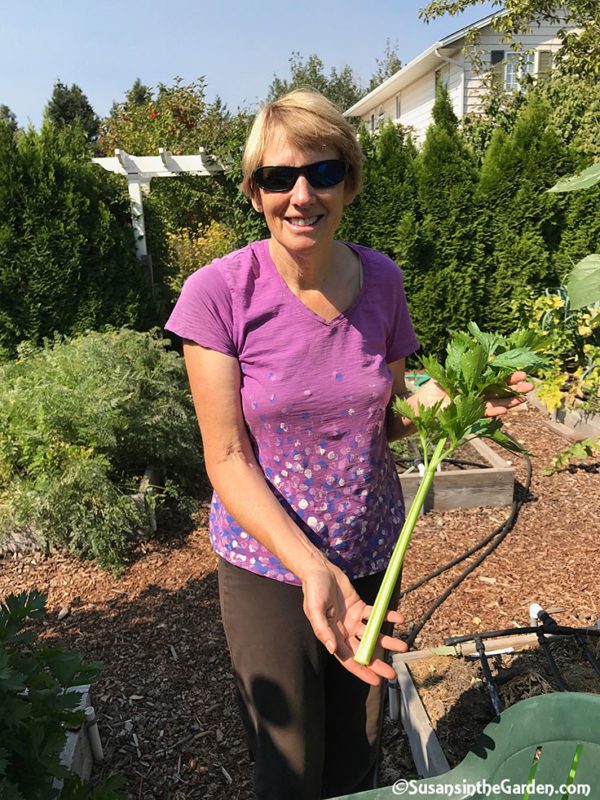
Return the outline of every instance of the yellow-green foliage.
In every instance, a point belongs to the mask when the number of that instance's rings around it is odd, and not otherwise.
[[[549,335],[549,355],[552,363],[542,371],[542,381],[537,394],[550,410],[561,408],[570,408],[577,404],[591,411],[600,410],[600,304],[578,310],[570,310],[567,292],[563,288],[553,292],[549,291],[528,301],[527,313],[531,330]]]
[[[168,280],[169,285],[175,292],[180,292],[184,282],[194,271],[218,258],[222,257],[236,248],[236,233],[224,223],[213,220],[203,229],[195,231],[189,228],[181,228],[175,234],[167,233],[171,265],[171,275]]]

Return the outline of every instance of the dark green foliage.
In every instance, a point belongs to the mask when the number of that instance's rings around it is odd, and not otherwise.
[[[4,125],[0,127],[0,354],[12,355],[19,341],[26,339],[38,343],[57,332],[71,334],[108,324],[117,325],[150,326],[156,319],[151,292],[135,255],[128,200],[124,183],[93,164],[83,134],[74,127],[61,129],[45,124],[39,134],[32,130],[13,137]]]
[[[439,354],[451,326],[465,327],[470,318],[480,319],[479,312],[483,290],[479,220],[473,212],[473,200],[477,184],[477,171],[474,157],[461,135],[445,88],[440,85],[434,108],[434,122],[430,127],[416,162],[417,194],[418,199],[420,254],[419,261],[405,269],[407,289],[416,330],[425,349]]]
[[[94,141],[97,137],[99,132],[99,121],[86,96],[78,85],[74,84],[69,87],[58,80],[54,86],[52,95],[45,109],[45,116],[50,122],[58,127],[64,127],[78,122],[90,141]]]
[[[8,106],[4,104],[0,104],[0,124],[5,124],[13,134],[17,132],[18,129],[18,125],[16,116]]]
[[[532,95],[509,135],[499,129],[495,131],[483,161],[477,202],[479,216],[486,234],[485,274],[486,284],[483,318],[490,327],[506,332],[516,323],[518,316],[514,301],[527,295],[531,290],[538,291],[547,286],[558,285],[558,275],[552,257],[559,245],[564,225],[565,201],[545,192],[559,176],[569,172],[573,164],[573,154],[560,140],[549,121],[549,108],[539,97]]]
[[[136,106],[148,103],[151,98],[151,89],[146,85],[142,84],[140,79],[137,78],[132,86],[126,93],[126,98],[127,104]]]
[[[405,242],[401,229],[403,214],[414,209],[416,197],[414,170],[415,148],[406,132],[390,122],[383,127],[377,137],[370,136],[363,127],[360,136],[361,145],[365,156],[362,191],[345,210],[343,222],[338,237],[377,249],[396,259],[400,251],[404,253]]]
[[[61,545],[113,567],[122,564],[130,549],[132,533],[148,522],[131,497],[149,463],[160,468],[169,485],[181,495],[195,490],[201,460],[199,438],[182,359],[166,347],[167,343],[151,334],[126,330],[90,333],[68,342],[53,344],[0,368],[0,536],[16,529],[28,530],[39,540]],[[158,488],[149,486],[150,496]]]
[[[83,721],[83,711],[75,711],[80,699],[79,693],[66,691],[71,687],[96,682],[102,665],[98,662],[86,663],[78,653],[58,647],[39,644],[29,626],[30,621],[40,618],[45,614],[45,597],[35,590],[19,594],[7,596],[0,605],[0,748],[0,799],[5,800],[56,800],[60,791],[52,786],[55,779],[65,781],[60,800],[118,800],[124,797],[118,790],[119,780],[113,777],[96,790],[82,784],[78,776],[71,774],[60,763],[60,755],[67,739],[67,728],[78,728]]]

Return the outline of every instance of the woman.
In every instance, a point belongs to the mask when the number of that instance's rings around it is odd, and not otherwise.
[[[263,213],[271,235],[199,270],[189,278],[166,328],[180,335],[203,440],[206,468],[214,489],[210,521],[211,540],[219,558],[219,581],[222,615],[255,772],[255,790],[259,799],[311,800],[359,791],[374,786],[383,694],[382,678],[394,678],[394,670],[384,660],[383,649],[406,650],[403,641],[382,635],[378,655],[369,666],[358,665],[352,657],[404,518],[402,492],[387,442],[410,433],[408,422],[390,414],[392,396],[405,394],[404,361],[417,348],[398,267],[380,252],[334,240],[344,207],[360,190],[362,156],[352,128],[326,99],[314,91],[298,90],[264,107],[255,120],[243,157],[243,189],[258,212]],[[418,393],[422,403],[430,404],[445,396],[432,381]],[[498,401],[489,413],[501,413],[516,400]],[[389,624],[403,620],[393,609],[386,616]]]

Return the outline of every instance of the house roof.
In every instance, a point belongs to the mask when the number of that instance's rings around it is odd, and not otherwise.
[[[431,70],[436,68],[443,63],[443,59],[437,54],[440,50],[456,48],[457,43],[466,37],[468,32],[481,29],[490,24],[493,19],[505,14],[506,10],[500,10],[485,17],[439,40],[404,66],[397,72],[373,90],[344,112],[344,116],[359,116],[366,112],[374,106],[381,104],[407,86]]]

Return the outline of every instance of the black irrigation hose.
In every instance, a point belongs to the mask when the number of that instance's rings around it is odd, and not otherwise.
[[[406,641],[410,649],[419,633],[435,612],[450,595],[455,588],[478,567],[489,554],[495,550],[513,528],[518,516],[519,511],[526,497],[531,484],[532,472],[531,460],[525,455],[527,467],[527,475],[523,492],[519,493],[515,486],[515,491],[511,513],[504,523],[466,552],[458,556],[417,582],[411,585],[400,593],[401,597],[464,560],[484,547],[486,548],[451,584],[443,593],[439,595],[420,620],[411,626]]]

